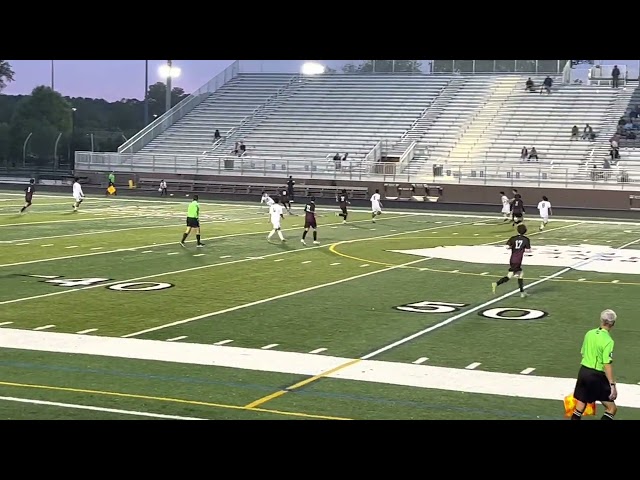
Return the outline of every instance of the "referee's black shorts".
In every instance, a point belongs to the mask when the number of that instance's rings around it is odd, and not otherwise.
[[[194,228],[198,228],[200,227],[198,218],[187,217],[186,223],[187,227]]]
[[[610,401],[611,388],[608,380],[604,372],[592,369],[581,365],[578,375],[576,384],[573,395],[575,399],[585,403],[604,402]]]

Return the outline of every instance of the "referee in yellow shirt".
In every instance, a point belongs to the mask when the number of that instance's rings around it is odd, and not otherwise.
[[[613,359],[614,341],[610,335],[610,330],[614,327],[617,317],[613,310],[607,309],[600,314],[600,327],[586,332],[581,350],[582,360],[573,396],[577,402],[571,420],[580,420],[585,409],[587,403],[601,402],[606,409],[600,420],[613,420],[617,410],[615,402],[617,392],[612,363]]]

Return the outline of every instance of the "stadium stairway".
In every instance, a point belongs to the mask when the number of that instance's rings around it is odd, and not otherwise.
[[[328,74],[307,77],[279,100],[266,107],[245,124],[242,136],[248,151],[237,163],[253,165],[262,161],[277,164],[279,169],[289,161],[296,161],[288,169],[307,171],[314,162],[314,169],[336,171],[332,158],[337,153],[343,155],[348,152],[352,164],[359,165],[380,141],[394,146],[405,132],[421,117],[447,84],[452,80],[453,76],[435,76],[415,74],[356,74]]]
[[[618,163],[621,169],[630,168],[636,168],[640,167],[640,131],[636,130],[635,131],[638,138],[634,140],[629,140],[623,137],[620,142],[620,160]],[[640,105],[640,85],[635,84],[632,94],[624,114],[627,119],[629,118],[629,113],[638,105]],[[634,124],[640,124],[640,119],[635,119]],[[608,150],[605,155],[608,155]]]
[[[192,111],[142,148],[136,155],[136,162],[145,163],[145,156],[158,155],[201,155],[212,148],[214,132],[217,128],[223,137],[258,108],[270,99],[284,90],[295,81],[297,75],[289,74],[248,74],[240,74],[213,93]]]

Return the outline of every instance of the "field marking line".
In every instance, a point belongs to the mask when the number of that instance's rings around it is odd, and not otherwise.
[[[162,419],[181,420],[207,420],[203,418],[187,417],[173,415],[161,414],[146,412],[99,407],[87,405],[63,403],[39,400],[21,398],[0,396],[0,401],[6,401],[30,404],[59,407],[64,408],[112,413],[136,416]]]
[[[74,223],[84,221],[103,221],[107,219],[121,219],[126,218],[130,219],[132,217],[130,216],[116,216],[106,217],[84,218],[80,218],[60,220],[45,221],[31,222],[15,223],[7,224],[0,224],[0,228],[13,226],[36,225],[42,224],[63,223]]]
[[[77,288],[73,288],[37,295],[15,299],[0,301],[0,306],[19,302],[44,298],[80,291],[96,288],[105,287],[121,283],[140,281],[161,277],[185,273],[205,269],[230,265],[252,261],[252,259],[246,258],[192,267],[184,269],[150,275],[123,280],[119,280],[106,283]],[[305,252],[326,247],[328,245],[320,245],[318,246],[310,246],[293,250],[287,250],[264,255],[261,259],[295,253]],[[421,231],[435,229],[448,228],[453,225],[444,225],[420,230]],[[246,234],[232,234],[225,237],[232,237]],[[72,258],[92,254],[83,254],[69,257]],[[99,254],[104,252],[95,252]]]
[[[101,255],[131,251],[171,245],[176,245],[180,242],[176,241],[131,247],[120,248],[112,250],[107,250],[95,252],[57,257],[51,257],[42,259],[17,262],[6,264],[0,264],[0,268],[25,265],[29,264],[44,263],[52,261],[65,260],[90,256]],[[237,233],[203,238],[204,241],[218,240],[223,239],[262,234],[266,234],[270,232],[269,231]],[[245,219],[237,220],[220,221],[216,223],[227,223],[247,220]],[[300,230],[300,227],[293,227],[281,230],[284,231]],[[404,218],[403,216],[389,218]],[[358,222],[363,222],[367,220],[362,220]]]
[[[420,259],[399,264],[353,276],[344,278],[330,282],[316,285],[278,295],[212,312],[158,326],[121,336],[123,338],[127,338],[195,321],[247,308],[300,294],[362,278],[372,275],[409,266],[429,259],[422,258]],[[449,228],[453,226],[460,226],[459,225],[444,225],[418,230],[421,231],[436,229]],[[280,255],[297,251],[302,251],[309,250],[313,248],[321,248],[325,246],[317,246],[304,249],[279,252]],[[401,235],[405,233],[415,233],[416,231],[384,235],[379,237],[369,237],[372,239]],[[126,282],[139,281],[139,279],[124,281]],[[266,258],[277,254],[270,254],[263,257]],[[247,261],[247,259],[235,261],[236,262],[243,261]],[[4,303],[0,301],[0,306]]]
[[[384,347],[370,354],[366,355],[354,360],[347,362],[332,369],[309,378],[290,387],[286,388],[260,398],[249,404],[246,406],[258,406],[277,398],[295,389],[321,379],[335,372],[340,371],[361,361],[366,360],[393,347],[408,341],[403,339],[398,342],[393,343],[391,347]],[[390,270],[392,269],[402,268],[418,262],[411,262],[403,264],[388,267],[384,269],[371,272],[368,274],[374,274]],[[492,300],[489,304],[494,303],[502,299],[515,294],[515,293],[520,291],[516,290],[496,299]],[[416,338],[427,331],[431,331],[431,327],[406,338],[412,339]],[[557,229],[569,228],[580,225],[582,223],[576,223],[574,224],[555,228]],[[492,242],[487,244],[504,243],[504,239]],[[475,308],[477,310],[487,305],[485,304]],[[430,260],[429,256],[422,259],[425,260]],[[540,283],[547,280],[545,277]],[[367,260],[358,259],[358,261],[365,261]],[[531,235],[535,235],[534,231]],[[366,274],[360,276],[366,276]]]
[[[302,387],[310,383],[325,377],[360,362],[362,359],[355,359],[346,363],[345,363],[299,382],[286,388],[260,398],[246,405],[245,408],[250,409],[254,409],[267,402],[273,400],[282,396],[289,392]]]
[[[452,323],[484,308],[499,302],[505,299],[520,293],[519,288],[514,290],[455,315],[438,323],[388,345],[359,358],[366,360],[376,356],[387,351]],[[529,284],[525,285],[524,290],[528,289],[562,275],[581,266],[589,264],[602,256],[600,253],[585,260],[578,262],[571,266],[562,269],[553,274]],[[616,251],[640,242],[640,238],[616,248]]]
[[[28,384],[0,381],[0,385],[15,387],[29,388],[42,390],[59,391],[124,398],[155,401],[217,408],[235,410],[249,410],[275,414],[286,416],[332,420],[352,420],[348,418],[330,416],[310,414],[299,412],[285,411],[269,409],[248,409],[243,406],[223,404],[166,397],[162,397],[134,394],[97,390],[83,389],[33,384]]]

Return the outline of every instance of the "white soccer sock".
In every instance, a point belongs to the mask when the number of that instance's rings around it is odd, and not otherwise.
[[[275,229],[271,231],[268,236],[268,239],[272,238],[276,231]]]
[[[280,239],[283,240],[284,240],[284,238],[282,233],[279,229],[277,232]]]

